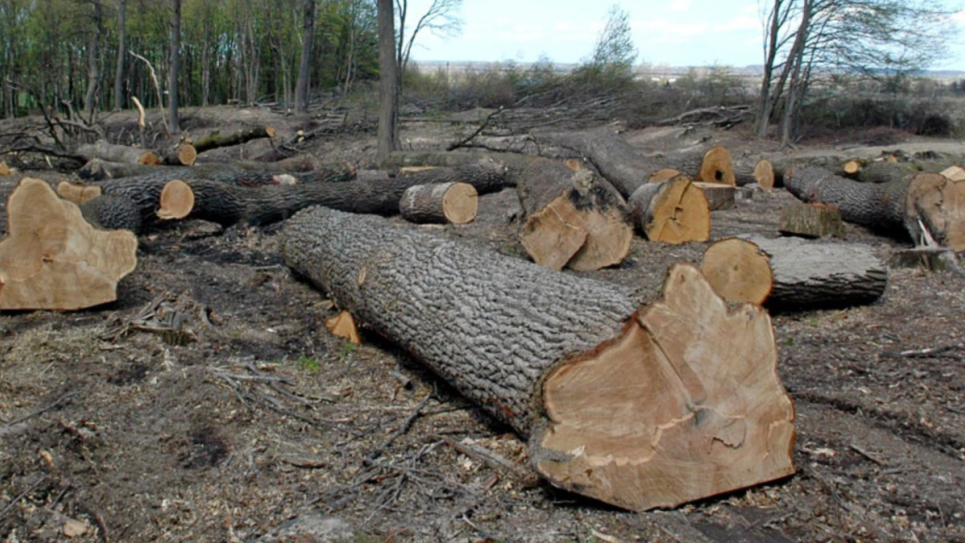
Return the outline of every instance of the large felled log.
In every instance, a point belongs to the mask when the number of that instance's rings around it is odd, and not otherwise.
[[[671,270],[662,300],[640,310],[629,288],[556,272],[518,259],[411,230],[401,230],[376,217],[352,215],[317,206],[287,221],[280,237],[284,262],[325,291],[371,330],[393,340],[493,416],[529,439],[530,457],[538,473],[556,486],[633,510],[668,507],[792,474],[793,406],[777,379],[775,339],[768,314],[749,304],[730,310],[692,265],[678,265]]]
[[[676,244],[694,241],[705,241],[709,239],[711,222],[709,204],[703,192],[686,175],[680,175],[672,179],[661,183],[650,183],[643,185],[630,197],[628,203],[632,224],[650,240],[667,243]]]
[[[111,144],[103,140],[99,140],[92,144],[79,145],[75,153],[88,159],[99,158],[111,162],[118,162],[132,164],[153,165],[157,165],[161,164],[161,159],[157,154],[152,151],[120,145]]]
[[[819,307],[844,307],[871,303],[881,297],[887,286],[888,273],[886,265],[875,256],[873,248],[864,244],[811,241],[800,238],[766,238],[759,236],[744,236],[717,241],[708,248],[703,258],[702,269],[708,280],[722,297],[729,301],[765,303],[770,307],[800,309]]]
[[[560,161],[541,159],[532,163],[519,177],[517,189],[525,217],[518,234],[521,243],[536,263],[557,270],[565,266],[582,271],[598,269],[620,263],[629,253],[633,230],[628,220],[626,204],[613,187],[588,170],[573,171]]]
[[[222,134],[216,131],[208,135],[193,142],[193,146],[197,153],[202,153],[213,149],[243,144],[255,139],[268,138],[274,138],[276,135],[276,130],[270,126],[265,126],[244,130],[231,134]]]
[[[469,223],[475,218],[478,208],[478,194],[474,186],[463,183],[442,183],[430,185],[418,185],[408,188],[405,192],[400,202],[400,212],[403,218],[413,223],[440,223],[463,224]]]
[[[116,300],[116,284],[136,267],[137,238],[130,232],[121,230],[108,231],[96,229],[85,221],[76,205],[58,198],[46,182],[38,179],[24,178],[12,193],[7,204],[8,221],[7,236],[0,244],[0,310],[29,309],[72,310],[95,306]]]

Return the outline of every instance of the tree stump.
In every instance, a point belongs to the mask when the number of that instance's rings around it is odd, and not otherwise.
[[[793,474],[794,409],[776,373],[777,353],[770,317],[760,308],[749,304],[730,309],[691,264],[672,267],[664,288],[664,299],[639,310],[631,289],[555,271],[477,247],[441,239],[421,231],[397,229],[378,217],[347,214],[317,206],[288,220],[280,235],[283,259],[295,272],[308,278],[373,331],[398,344],[490,414],[529,440],[530,457],[538,473],[553,485],[632,510],[670,507]]]
[[[76,205],[59,198],[45,181],[25,177],[11,194],[7,204],[8,221],[7,236],[0,244],[0,309],[9,310],[39,309],[54,310],[76,310],[115,301],[117,282],[136,268],[137,239],[132,232],[120,230],[98,230],[87,222]]]
[[[682,175],[661,183],[652,183],[641,186],[631,197],[629,201],[630,215],[633,225],[651,241],[678,244],[693,241],[707,241],[710,236],[710,211],[706,195],[686,176]]]
[[[572,171],[562,162],[540,159],[531,164],[519,177],[517,189],[525,218],[518,234],[520,242],[536,263],[557,270],[565,266],[581,271],[598,269],[620,263],[629,253],[633,230],[627,219],[627,209],[622,197],[607,183],[588,170]]]
[[[433,185],[418,185],[408,188],[403,195],[400,204],[400,210],[402,217],[411,222],[418,223],[439,223],[466,224],[472,221],[476,216],[478,208],[478,194],[474,186],[464,183],[442,183]]]

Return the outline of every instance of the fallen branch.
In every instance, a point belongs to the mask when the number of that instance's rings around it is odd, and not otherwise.
[[[446,151],[451,151],[465,146],[475,139],[478,135],[482,133],[492,120],[497,116],[503,112],[504,109],[501,105],[499,108],[489,114],[472,134],[461,140],[447,146]]]

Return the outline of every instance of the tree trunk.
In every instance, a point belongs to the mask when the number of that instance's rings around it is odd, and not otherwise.
[[[758,236],[749,236],[740,238],[730,238],[713,243],[705,253],[702,265],[703,273],[719,295],[730,302],[748,302],[781,309],[800,309],[830,307],[846,307],[872,303],[881,297],[887,287],[888,273],[886,265],[875,256],[873,247],[864,244],[809,241],[801,238],[783,238],[771,239]]]
[[[169,71],[168,92],[169,90],[168,104],[169,130],[173,133],[180,133],[179,103],[178,100],[180,60],[181,22],[181,14],[182,0],[171,0],[173,9],[172,25],[170,34]]]
[[[380,98],[377,154],[376,161],[380,163],[388,158],[391,153],[399,148],[398,118],[399,98],[400,91],[397,70],[394,24],[394,0],[377,0],[378,22],[380,82]]]
[[[99,48],[103,24],[103,8],[101,0],[94,0],[92,3],[93,15],[93,23],[89,29],[90,33],[88,43],[88,69],[87,86],[84,103],[84,107],[85,115],[88,119],[92,119],[96,108],[97,94],[100,81],[99,58]]]
[[[126,14],[127,0],[118,0],[118,17],[117,21],[118,29],[118,41],[117,58],[114,83],[114,109],[118,111],[124,109],[124,90],[123,83],[125,71],[126,43]]]
[[[316,14],[316,0],[303,0],[303,41],[296,90],[296,112],[301,113],[307,113],[310,101],[310,81],[312,61],[312,56],[314,49],[314,41]]]
[[[556,270],[566,266],[579,271],[594,270],[621,263],[629,252],[633,229],[628,220],[626,203],[613,187],[588,170],[574,172],[561,162],[541,159],[532,163],[522,174],[517,188],[526,217],[518,235],[522,245],[537,264]]]
[[[466,224],[474,220],[478,209],[478,193],[473,186],[465,183],[443,183],[428,185],[417,185],[407,188],[400,202],[400,214],[408,221],[416,223],[433,223]]]
[[[45,180],[24,178],[8,199],[8,235],[0,244],[0,310],[44,309],[51,310],[76,310],[115,301],[117,282],[136,268],[137,238],[129,231],[107,231],[96,229],[85,221],[76,205],[58,198]]]
[[[89,160],[97,158],[110,162],[117,162],[129,164],[154,165],[161,165],[161,159],[156,153],[142,149],[119,145],[111,144],[103,140],[99,140],[93,144],[85,144],[78,147],[76,151],[77,154]]]
[[[391,227],[386,221],[316,207],[289,220],[281,235],[284,262],[324,290],[371,329],[397,343],[493,416],[529,440],[530,457],[536,470],[553,485],[632,510],[669,507],[793,474],[793,406],[778,380],[776,347],[769,316],[757,306],[742,305],[731,312],[692,265],[676,265],[665,285],[664,299],[639,311],[630,289],[557,272],[514,258],[418,232]]]
[[[651,241],[678,244],[693,241],[707,241],[710,236],[710,213],[708,201],[703,192],[693,184],[687,176],[680,175],[670,180],[659,183],[649,183],[642,186],[631,196],[628,202],[631,220],[634,226]]]
[[[256,139],[267,138],[274,138],[277,133],[273,126],[269,126],[255,128],[239,131],[232,134],[222,134],[219,132],[213,132],[207,136],[194,141],[193,145],[197,153],[202,153],[214,149],[243,144]]]

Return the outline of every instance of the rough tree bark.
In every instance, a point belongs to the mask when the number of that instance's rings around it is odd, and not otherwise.
[[[182,0],[171,0],[173,11],[170,38],[169,63],[168,98],[168,106],[169,130],[173,133],[180,133],[180,125],[178,92],[179,88],[178,84],[180,68],[181,44],[181,20]]]
[[[75,153],[89,160],[97,158],[110,162],[115,162],[131,164],[152,165],[152,166],[161,164],[161,159],[157,154],[152,151],[120,145],[112,144],[103,140],[99,140],[92,144],[79,145]]]
[[[398,113],[400,93],[396,55],[394,20],[394,0],[377,0],[377,9],[379,45],[380,89],[380,99],[377,155],[376,160],[380,163],[389,157],[391,153],[399,148]]]
[[[415,231],[395,228],[383,219],[347,214],[320,207],[302,213],[288,221],[281,234],[283,258],[288,265],[328,293],[370,329],[394,341],[491,414],[529,440],[531,462],[540,475],[556,486],[633,510],[668,507],[792,474],[793,408],[776,375],[776,348],[770,319],[762,309],[748,304],[729,310],[692,265],[675,265],[666,281],[664,299],[638,311],[638,303],[625,287],[560,273],[521,260]]]
[[[316,15],[316,0],[303,0],[303,30],[302,47],[298,77],[296,85],[296,112],[301,113],[307,113],[310,101],[310,80],[314,42]]]
[[[124,107],[124,94],[123,89],[124,71],[124,65],[126,54],[126,16],[127,0],[118,0],[117,33],[118,46],[114,84],[114,109],[120,112]]]
[[[427,185],[416,185],[408,188],[404,193],[400,203],[400,214],[408,221],[416,223],[435,223],[466,224],[472,221],[476,216],[478,208],[478,191],[470,184],[453,182]]]

